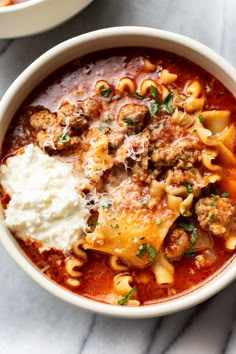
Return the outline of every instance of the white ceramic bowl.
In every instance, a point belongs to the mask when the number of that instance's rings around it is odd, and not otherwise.
[[[205,46],[191,39],[172,33],[149,28],[135,27],[117,27],[96,31],[76,37],[54,47],[39,58],[33,63],[18,77],[5,94],[0,104],[0,145],[2,143],[6,130],[15,112],[31,91],[46,77],[54,70],[74,59],[88,53],[107,48],[125,46],[142,46],[161,49],[173,52],[193,61],[207,70],[221,81],[236,96],[236,70],[220,56]],[[144,318],[164,315],[179,311],[199,303],[214,295],[226,286],[236,278],[236,258],[230,262],[198,288],[171,300],[161,302],[157,304],[139,307],[123,307],[100,303],[77,295],[63,288],[46,278],[27,258],[21,250],[15,240],[5,227],[2,221],[0,227],[1,242],[12,257],[36,282],[53,294],[61,299],[84,309],[111,316],[131,318]]]
[[[60,24],[76,14],[86,7],[86,6],[94,0],[31,0],[23,3],[4,7],[0,7],[0,38],[12,38],[35,34],[52,28]]]

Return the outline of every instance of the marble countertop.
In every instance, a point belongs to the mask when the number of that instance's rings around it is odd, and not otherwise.
[[[111,354],[220,354],[236,354],[236,283],[232,284],[216,296],[206,302],[190,309],[166,317],[143,320],[123,320],[107,318],[94,314],[84,312],[55,298],[37,285],[16,265],[0,244],[0,354]],[[31,62],[48,49],[64,40],[85,32],[106,27],[124,25],[137,25],[148,26],[176,32],[189,36],[202,42],[224,56],[236,67],[236,0],[230,0],[153,0],[96,0],[81,13],[63,25],[46,33],[26,38],[11,40],[0,40],[0,98],[12,82]]]

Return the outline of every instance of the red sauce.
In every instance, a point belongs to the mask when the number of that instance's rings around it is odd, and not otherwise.
[[[148,75],[141,71],[143,56],[150,57],[152,62],[156,63],[159,69],[167,69],[172,73],[179,75],[173,86],[183,90],[187,81],[198,79],[206,90],[206,103],[203,109],[208,110],[218,109],[222,110],[227,109],[231,111],[231,120],[236,122],[236,101],[232,94],[220,83],[208,73],[189,61],[166,52],[143,49],[125,49],[112,50],[87,56],[64,67],[51,76],[37,88],[27,100],[16,115],[11,124],[4,140],[1,156],[3,160],[6,155],[14,153],[18,149],[31,142],[36,143],[36,135],[29,123],[29,112],[33,106],[43,106],[54,112],[58,107],[65,96],[73,101],[83,99],[94,94],[95,83],[99,80],[107,80],[114,88],[121,77],[128,77],[133,78],[137,85]],[[153,303],[195,288],[205,281],[218,270],[226,264],[230,259],[235,257],[235,253],[226,250],[222,239],[214,237],[213,250],[217,258],[212,265],[198,269],[193,258],[184,257],[173,262],[175,272],[173,285],[158,285],[154,275],[149,267],[141,269],[136,268],[130,269],[133,280],[132,286],[136,286],[138,290],[138,296],[141,304]],[[26,245],[23,241],[19,241],[22,248],[33,262],[54,281],[78,294],[101,301],[106,301],[104,296],[112,292],[114,276],[119,273],[111,269],[108,256],[97,252],[88,251],[88,261],[81,269],[83,276],[81,285],[75,289],[65,284],[67,275],[64,269],[65,257],[62,252],[54,250],[46,251],[39,253],[35,244]],[[236,180],[236,169],[226,168],[219,186],[221,192],[230,192],[231,197],[236,205],[236,188],[228,186],[228,181]],[[4,196],[1,203],[5,207],[9,201],[8,197]],[[122,100],[113,106],[116,113],[120,107]],[[150,73],[150,78],[154,79],[158,77],[158,72]]]

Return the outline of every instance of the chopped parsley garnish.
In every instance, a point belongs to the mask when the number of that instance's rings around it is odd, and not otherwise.
[[[162,222],[162,219],[160,217],[157,222],[157,226],[160,226]]]
[[[193,193],[192,186],[188,183],[185,184],[186,189],[189,194]]]
[[[112,227],[115,229],[119,228],[119,226],[120,225],[116,224]]]
[[[183,215],[187,215],[188,211],[185,209],[182,214]]]
[[[197,231],[195,227],[194,229],[191,236],[190,243],[190,248],[192,252],[192,248],[194,244],[195,244],[198,239],[199,236]]]
[[[102,126],[100,126],[99,129],[102,133],[106,134],[106,128]]]
[[[160,105],[157,103],[151,103],[151,109],[150,113],[151,117],[155,116],[156,114],[160,112]]]
[[[105,98],[104,101],[108,103],[111,103],[112,101],[112,99],[108,97],[109,98]]]
[[[183,256],[190,258],[193,258],[195,256],[196,252],[195,250],[191,250],[193,251],[185,252],[184,251]]]
[[[150,88],[150,92],[153,97],[157,100],[159,100],[159,94],[157,88],[153,85],[151,85]]]
[[[154,149],[154,150],[158,150],[160,147],[159,146],[155,146]]]
[[[121,283],[121,281],[119,281],[115,284],[117,285]]]
[[[58,140],[62,142],[62,143],[66,143],[70,141],[70,136],[66,134],[62,134],[64,135],[58,137]]]
[[[198,118],[201,123],[203,123],[204,119],[203,115],[201,113],[200,115],[199,113]]]
[[[214,194],[210,194],[210,198],[211,196],[214,200],[215,199],[218,197]]]
[[[223,198],[227,198],[229,195],[229,193],[227,192],[223,192],[225,193],[221,194],[222,199]]]
[[[141,100],[143,100],[145,97],[141,95],[137,92],[132,92],[131,94],[135,97]]]
[[[195,129],[191,132],[197,132],[197,129]]]
[[[107,89],[102,89],[101,91],[101,95],[106,98],[108,98],[112,91],[111,88],[105,88]]]
[[[193,224],[181,223],[180,221],[179,226],[182,227],[185,231],[192,232],[194,229],[194,225]]]
[[[164,122],[162,122],[163,127],[165,127],[167,123],[166,122],[165,120]]]
[[[219,189],[217,187],[213,187],[214,194],[219,195],[220,193]]]
[[[90,205],[94,205],[95,203],[96,202],[92,199],[88,201],[89,206]]]
[[[168,114],[172,114],[174,111],[173,107],[172,106],[174,94],[171,91],[165,99],[163,103],[164,106],[166,111],[167,111]]]
[[[138,258],[142,258],[145,254],[148,254],[150,257],[148,259],[149,262],[152,262],[156,256],[157,254],[156,250],[150,245],[146,244],[141,244],[138,248],[139,253],[137,255]]]
[[[142,240],[146,238],[143,236],[139,238],[141,239],[139,240]]]
[[[196,252],[193,248],[194,245],[197,241],[199,237],[197,230],[194,226],[195,225],[190,224],[188,225],[192,225],[191,226],[189,230],[186,231],[190,231],[191,228],[191,232],[192,231],[190,242],[189,244],[189,248],[185,253],[184,251],[183,256],[187,257],[192,258],[195,256]]]
[[[159,124],[157,124],[155,125],[154,126],[155,129],[159,128]]]
[[[103,210],[107,210],[106,211],[110,209],[112,205],[112,201],[110,200],[109,200],[105,203],[107,204],[102,205]]]
[[[123,121],[128,125],[133,125],[131,126],[135,125],[134,121],[130,118],[126,117],[122,119],[124,120]]]
[[[121,95],[117,94],[113,96],[113,100],[118,100],[116,101],[120,100],[120,96]]]
[[[137,289],[135,285],[131,290],[125,297],[118,301],[118,304],[121,305],[125,305],[130,299],[134,294],[136,291],[137,293]]]
[[[105,118],[105,122],[110,122],[112,119],[110,115],[107,115]]]
[[[208,205],[206,206],[217,206],[217,202],[210,202],[206,204]]]
[[[147,196],[146,196],[142,198],[141,197],[140,202],[142,205],[146,205],[149,201],[149,197]]]
[[[215,216],[216,215],[212,214],[211,213],[209,221],[212,222],[216,221],[215,220]]]

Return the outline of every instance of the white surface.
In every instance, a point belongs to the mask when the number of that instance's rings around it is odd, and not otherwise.
[[[46,0],[32,0],[30,1],[10,6],[2,7],[0,9],[0,38],[14,38],[39,33],[48,29],[50,29],[64,22],[85,8],[93,0],[68,0],[64,1]]]
[[[234,354],[236,345],[235,304],[236,285],[233,284],[209,301],[189,310],[160,319],[130,321],[109,319],[85,313],[54,298],[38,286],[13,263],[4,250],[0,247],[0,280],[1,284],[0,301],[0,354],[56,353],[61,354],[125,353],[134,354],[145,353],[149,354],[221,353]],[[40,54],[60,41],[90,30],[117,25],[144,25],[173,31],[190,36],[201,41],[226,57],[236,67],[236,2],[232,0],[199,0],[196,7],[196,2],[191,0],[135,0],[96,0],[92,5],[68,23],[48,33],[29,38],[12,41],[0,41],[0,96],[22,70]]]

